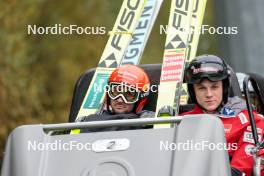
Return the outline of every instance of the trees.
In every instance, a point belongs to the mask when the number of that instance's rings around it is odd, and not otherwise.
[[[12,129],[20,125],[34,123],[58,123],[67,121],[74,85],[79,76],[87,69],[96,66],[101,56],[103,50],[108,38],[107,32],[111,30],[122,2],[122,0],[108,1],[110,0],[81,0],[77,1],[65,0],[41,0],[37,1],[31,0],[9,0],[5,1],[0,1],[0,127],[0,156],[3,152],[6,138]],[[165,1],[157,20],[143,56],[143,63],[154,63],[161,62],[165,39],[165,34],[160,34],[159,26],[167,24],[170,1]],[[27,35],[27,25],[34,25],[43,27],[52,26],[60,23],[63,26],[68,26],[73,24],[85,27],[89,26],[91,27],[102,26],[106,28],[106,33],[101,35],[74,35]],[[201,50],[207,50],[207,48]]]

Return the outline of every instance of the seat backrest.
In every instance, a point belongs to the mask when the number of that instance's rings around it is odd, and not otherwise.
[[[69,117],[69,122],[74,122],[75,118],[77,115],[80,107],[85,95],[86,90],[87,91],[92,78],[95,71],[95,68],[93,68],[88,70],[82,75],[81,75],[76,84],[75,87],[72,100],[70,112]],[[143,65],[138,65],[145,70],[149,77],[151,82],[151,85],[155,85],[154,86],[149,96],[148,101],[145,106],[144,109],[145,110],[155,111],[156,107],[156,103],[158,95],[158,91],[157,91],[160,80],[161,70],[161,64],[147,64]],[[241,92],[239,86],[238,80],[235,73],[232,68],[229,65],[228,67],[230,71],[230,78],[231,82],[229,90],[229,95],[230,97],[237,96],[242,97]],[[184,106],[181,108],[180,106],[180,112],[184,112],[191,109],[194,106]]]

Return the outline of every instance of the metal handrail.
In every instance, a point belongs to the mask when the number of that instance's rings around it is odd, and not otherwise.
[[[251,104],[249,92],[248,84],[250,80],[250,76],[247,75],[244,79],[243,84],[243,88],[245,95],[247,107],[249,113],[251,129],[252,129],[253,136],[256,147],[252,148],[251,152],[253,156],[254,162],[253,172],[254,176],[260,176],[261,172],[261,166],[263,163],[263,158],[262,158],[259,156],[258,155],[259,149],[260,151],[264,144],[264,142],[260,143],[258,139],[257,129],[254,117],[252,104]],[[253,79],[252,81],[254,81]],[[254,87],[253,88],[254,90]]]
[[[173,123],[180,123],[180,122],[182,119],[181,115],[176,117],[156,118],[152,118],[132,119],[113,120],[103,121],[99,121],[85,122],[67,123],[55,124],[43,125],[43,131],[64,130],[78,129],[89,128],[105,127],[122,126],[131,126],[150,125],[154,124]]]

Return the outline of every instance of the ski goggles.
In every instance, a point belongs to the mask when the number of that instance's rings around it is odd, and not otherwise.
[[[141,92],[139,90],[132,86],[126,85],[128,84],[120,83],[110,83],[109,88],[107,91],[108,96],[112,99],[114,100],[119,98],[120,97],[122,98],[125,103],[130,104],[136,103],[139,99]]]
[[[194,84],[200,83],[202,80],[202,79],[206,78],[213,82],[222,80],[228,77],[228,73],[226,65],[220,63],[214,62],[207,62],[205,63],[194,63],[188,66],[188,68],[185,72],[185,79],[187,83]]]

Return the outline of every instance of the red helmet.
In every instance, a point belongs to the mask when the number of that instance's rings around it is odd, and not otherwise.
[[[149,94],[149,90],[150,82],[148,76],[145,71],[141,68],[137,66],[133,65],[124,65],[115,69],[110,76],[108,82],[109,87],[108,91],[107,95],[107,107],[109,111],[110,99],[110,98],[115,99],[119,97],[119,96],[123,96],[122,97],[126,103],[135,103],[134,107],[133,112],[136,113],[140,112],[146,103],[147,97]],[[117,91],[109,91],[109,90],[113,90],[116,86],[117,87],[121,85],[122,87],[126,87],[128,91],[123,92]],[[129,95],[126,93],[130,91]]]

